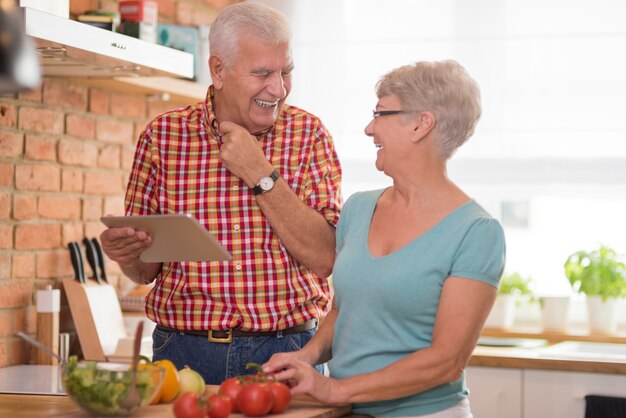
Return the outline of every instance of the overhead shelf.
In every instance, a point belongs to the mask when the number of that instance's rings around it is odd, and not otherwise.
[[[40,56],[44,76],[94,77],[120,77],[161,76],[180,77],[190,79],[194,77],[194,58],[192,54],[159,45],[47,13],[34,9],[22,7],[21,11],[24,23],[25,34],[34,39]]]

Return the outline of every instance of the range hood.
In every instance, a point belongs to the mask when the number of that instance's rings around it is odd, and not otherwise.
[[[36,9],[20,7],[26,35],[34,39],[41,60],[43,75],[50,76],[93,77],[165,76],[187,78],[194,78],[194,58],[192,54],[148,42],[47,13]]]

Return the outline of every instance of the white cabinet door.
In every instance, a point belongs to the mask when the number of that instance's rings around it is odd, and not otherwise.
[[[470,393],[469,399],[472,412],[475,418],[522,418],[522,379],[523,371],[519,369],[484,367],[467,367],[466,374],[467,383]]]
[[[529,418],[584,418],[585,408],[584,396],[590,394],[611,396],[626,397],[626,376],[595,373],[564,372],[533,370],[526,369],[524,373],[524,417]]]

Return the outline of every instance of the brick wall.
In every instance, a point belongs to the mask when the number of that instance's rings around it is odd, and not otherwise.
[[[19,331],[36,333],[35,291],[50,285],[59,288],[59,279],[74,277],[66,243],[98,236],[103,228],[98,218],[107,213],[122,214],[124,192],[131,164],[137,135],[151,118],[178,104],[148,100],[146,96],[131,95],[93,88],[83,84],[73,84],[62,78],[45,78],[41,87],[33,92],[0,95],[0,367],[32,362],[32,349],[14,334]],[[189,25],[206,24],[212,22],[219,9],[236,1],[232,0],[158,0],[160,21]],[[117,10],[117,0],[70,0],[71,14],[78,14],[90,9]],[[112,283],[120,290],[132,284],[121,273],[117,265],[107,259],[107,269]]]

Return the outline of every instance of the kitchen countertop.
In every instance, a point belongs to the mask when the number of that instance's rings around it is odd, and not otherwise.
[[[13,394],[0,394],[0,416],[15,418],[63,417],[73,418],[92,417],[87,413],[83,411],[66,396],[56,396]],[[351,409],[349,405],[335,406],[323,406],[316,402],[305,397],[296,397],[292,401],[288,409],[281,414],[281,418],[338,418],[350,415]],[[150,405],[140,409],[131,416],[135,417],[173,418],[172,403],[166,404]],[[208,386],[209,391],[213,393],[217,390],[217,386]],[[232,418],[244,417],[242,414],[230,414]]]
[[[577,358],[553,352],[545,348],[494,347],[488,346],[477,346],[469,362],[469,366],[497,367],[510,368],[551,370],[598,373],[615,374],[626,374],[626,360],[619,358],[602,357],[590,358]]]

